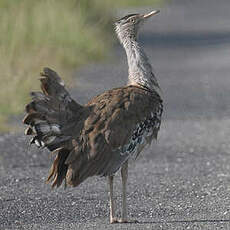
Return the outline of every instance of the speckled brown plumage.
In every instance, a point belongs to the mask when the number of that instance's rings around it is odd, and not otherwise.
[[[159,129],[160,117],[162,110],[162,101],[158,94],[137,86],[127,86],[107,91],[100,95],[95,97],[84,106],[82,106],[72,100],[64,86],[58,83],[55,72],[45,67],[41,80],[41,88],[44,93],[32,93],[33,101],[26,106],[27,115],[24,119],[24,123],[29,125],[30,132],[26,134],[34,134],[33,141],[38,140],[37,144],[42,147],[46,147],[51,150],[57,155],[52,166],[48,180],[53,180],[53,186],[60,186],[64,178],[68,185],[76,186],[90,176],[97,175],[105,176],[114,174],[128,158],[134,154],[131,150],[125,153],[121,153],[124,147],[130,144],[137,125],[151,118],[154,114],[157,121],[157,112],[159,117],[158,126],[152,126],[150,135],[146,139],[145,144],[150,144],[153,138],[157,138],[157,133]],[[140,152],[143,146],[140,143],[135,150],[135,154]],[[57,125],[59,131],[52,130],[52,125]],[[56,138],[50,142],[46,140],[53,138]]]
[[[77,147],[69,155],[66,161],[71,169],[72,169],[70,174],[67,173],[67,182],[71,184],[76,185],[88,177],[88,176],[99,175],[105,176],[114,174],[121,166],[132,154],[132,152],[122,153],[122,149],[131,142],[131,138],[138,124],[151,117],[151,113],[155,113],[159,110],[161,110],[161,101],[158,95],[152,93],[135,86],[129,86],[110,90],[94,98],[87,104],[85,108],[90,111],[86,119],[83,123],[80,136],[76,139]],[[154,126],[151,134],[148,138],[147,142],[150,144],[153,137],[157,137],[158,128],[154,130]],[[141,151],[141,149],[135,151]]]

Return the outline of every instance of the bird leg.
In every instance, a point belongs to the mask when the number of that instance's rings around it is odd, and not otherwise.
[[[126,187],[127,183],[128,173],[128,161],[126,161],[123,165],[121,169],[122,185],[122,216],[120,222],[127,222],[127,194],[126,190],[127,186]]]
[[[122,215],[121,219],[114,217],[115,213],[114,203],[113,194],[113,182],[114,176],[108,176],[109,184],[109,193],[110,211],[110,223],[123,223],[127,222],[127,212],[126,195],[126,188],[128,173],[128,162],[125,162],[122,167],[121,169],[122,185]]]
[[[109,193],[110,211],[110,223],[125,223],[132,222],[137,223],[137,221],[136,220],[132,221],[128,221],[127,216],[127,191],[126,193],[128,174],[128,161],[123,164],[121,169],[122,185],[122,208],[121,219],[114,217],[115,213],[114,203],[113,194],[113,182],[114,176],[108,176],[109,186]]]
[[[122,185],[122,212],[121,219],[117,222],[122,223],[138,223],[138,221],[136,220],[128,220],[127,217],[127,187],[128,171],[128,161],[126,161],[123,165],[121,169]]]
[[[113,182],[114,176],[108,176],[109,188],[109,195],[110,211],[110,223],[116,223],[118,222],[117,218],[114,217],[115,213],[114,205],[113,192]]]

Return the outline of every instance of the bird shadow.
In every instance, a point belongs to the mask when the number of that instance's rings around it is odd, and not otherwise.
[[[198,220],[200,219],[195,219],[193,220],[180,220],[164,221],[141,221],[130,223],[131,224],[172,224],[179,223],[183,224],[184,222],[184,224],[199,223],[227,223],[229,222],[230,224],[230,219],[204,219]]]

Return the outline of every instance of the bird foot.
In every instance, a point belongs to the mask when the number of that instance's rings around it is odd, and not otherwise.
[[[138,221],[136,220],[129,220],[121,218],[114,218],[110,219],[110,221],[111,224],[118,223],[138,223]]]

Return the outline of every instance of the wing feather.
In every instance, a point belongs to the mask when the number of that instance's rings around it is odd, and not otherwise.
[[[66,163],[70,164],[71,171],[79,176],[76,178],[77,184],[90,176],[97,175],[105,176],[113,174],[121,167],[123,163],[129,159],[132,155],[133,147],[130,143],[138,124],[142,124],[147,119],[153,119],[151,116],[156,113],[162,105],[162,101],[159,95],[151,93],[138,87],[132,86],[121,88],[108,91],[103,94],[92,99],[87,106],[93,109],[85,122],[80,139],[83,141],[78,145],[85,149],[79,154],[78,148],[73,151],[67,159]],[[155,137],[153,135],[147,137],[148,142]],[[79,157],[83,159],[80,166],[79,164]],[[140,152],[142,148],[136,148],[136,151]],[[155,130],[157,133],[159,129]],[[138,143],[139,139],[136,140]]]

